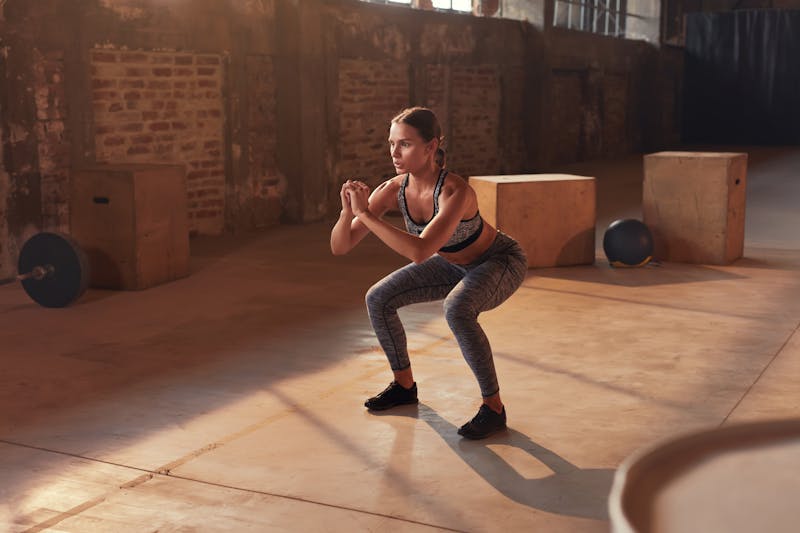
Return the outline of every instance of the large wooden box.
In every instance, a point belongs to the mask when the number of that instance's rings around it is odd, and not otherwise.
[[[526,252],[529,267],[547,267],[586,264],[592,264],[595,258],[596,190],[595,178],[563,174],[535,174],[531,175],[471,176],[469,182],[477,194],[480,211],[486,221],[517,240]]]
[[[667,261],[706,264],[727,264],[743,255],[744,238],[747,153],[683,152],[660,152],[644,156],[643,209],[643,220],[654,235],[654,258]]]
[[[124,165],[100,165],[74,171],[71,180],[70,205],[70,232],[87,253],[91,269],[90,286],[117,289],[142,289],[189,275],[189,236],[185,169],[182,165],[128,164]]]

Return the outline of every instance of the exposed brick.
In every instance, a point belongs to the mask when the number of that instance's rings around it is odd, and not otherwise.
[[[168,81],[152,80],[147,83],[147,88],[153,90],[160,90],[171,89],[171,83]]]
[[[120,57],[120,61],[124,63],[145,63],[149,60],[147,54],[141,53],[122,53]]]
[[[132,145],[127,149],[126,153],[129,155],[137,155],[148,154],[152,152],[151,148],[147,145]]]
[[[123,79],[118,81],[118,85],[120,89],[140,89],[145,87],[145,83],[144,80],[138,79]]]
[[[129,67],[125,69],[125,77],[146,77],[149,73],[147,69],[143,68],[135,67]]]
[[[119,94],[115,91],[93,91],[92,96],[94,101],[105,101],[112,100],[118,98]]]
[[[170,128],[170,123],[166,122],[155,122],[148,125],[148,129],[151,131],[160,131],[169,130]]]
[[[222,223],[225,188],[222,117],[223,97],[220,90],[222,79],[220,56],[146,51],[111,51],[115,61],[92,61],[90,68],[93,97],[99,100],[93,104],[94,112],[96,157],[98,161],[133,162],[180,162],[187,165],[191,182],[211,180],[205,187],[204,198],[215,202],[204,206],[192,205],[189,213],[192,220],[204,219],[203,229]],[[271,141],[262,145],[274,151],[275,142]],[[60,76],[55,70],[49,70],[47,75]],[[203,111],[208,115],[204,120],[197,111]]]
[[[128,123],[120,126],[119,131],[126,132],[141,132],[143,129],[143,123]]]
[[[103,144],[106,146],[116,146],[121,145],[125,143],[125,138],[120,136],[109,136],[104,139]]]
[[[117,81],[112,79],[93,79],[92,82],[92,89],[96,89],[115,88],[117,84]]]
[[[131,137],[132,142],[136,144],[148,144],[154,142],[154,136],[147,134],[141,135],[135,135]]]
[[[117,62],[117,54],[113,52],[105,52],[95,51],[91,54],[91,58],[93,62]]]
[[[356,176],[367,178],[372,187],[384,180],[379,169],[386,169],[385,173],[392,173],[391,161],[386,143],[389,119],[401,109],[408,105],[408,70],[396,68],[396,63],[355,59],[340,60],[338,82],[340,95],[339,142],[340,159],[336,169],[336,178],[340,184],[347,179]],[[331,195],[328,200],[332,206],[338,201],[338,184],[331,188]]]
[[[204,170],[194,170],[187,172],[187,178],[188,180],[192,180],[208,176],[208,171]]]

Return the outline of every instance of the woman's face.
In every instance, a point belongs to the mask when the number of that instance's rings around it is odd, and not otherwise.
[[[404,123],[392,123],[390,128],[389,139],[390,154],[397,173],[415,172],[426,167],[432,159],[436,149],[436,140],[434,139],[426,143],[414,127]]]

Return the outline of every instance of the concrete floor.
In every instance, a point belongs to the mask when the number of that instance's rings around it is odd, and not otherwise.
[[[676,433],[748,420],[800,416],[800,333],[800,178],[800,150],[759,149],[750,151],[745,257],[729,267],[675,264],[618,270],[608,268],[600,246],[604,229],[615,217],[640,216],[641,156],[559,169],[598,177],[598,262],[592,266],[531,270],[522,288],[501,307],[481,316],[491,340],[509,418],[509,432],[480,442],[463,441],[454,431],[478,408],[477,387],[435,302],[402,310],[422,403],[377,415],[365,412],[362,401],[391,379],[362,305],[366,287],[403,261],[372,237],[348,257],[332,257],[328,250],[328,224],[277,228],[256,236],[195,239],[191,277],[140,292],[90,291],[77,305],[59,311],[37,307],[17,285],[0,287],[2,371],[0,375],[0,531],[500,531],[585,532],[609,530],[606,502],[615,467],[633,451]]]

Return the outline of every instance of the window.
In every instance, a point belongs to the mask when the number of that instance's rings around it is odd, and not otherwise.
[[[372,3],[376,3],[392,5],[405,5],[417,8],[423,8],[427,6],[432,6],[434,10],[468,13],[472,13],[472,0],[362,0]]]
[[[553,25],[559,27],[618,37],[625,37],[626,0],[555,0]]]
[[[434,9],[440,9],[456,11],[463,12],[472,12],[472,0],[433,0],[432,2]]]

